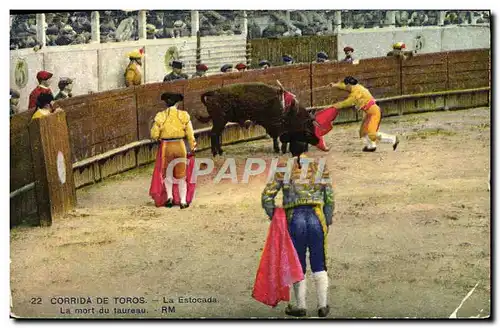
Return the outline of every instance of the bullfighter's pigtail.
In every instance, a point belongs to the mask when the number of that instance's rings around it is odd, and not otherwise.
[[[300,153],[297,157],[297,160],[298,168],[301,169],[300,156],[301,155]]]

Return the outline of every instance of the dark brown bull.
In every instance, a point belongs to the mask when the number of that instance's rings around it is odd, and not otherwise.
[[[248,120],[264,127],[266,131],[273,139],[274,152],[280,152],[278,138],[282,136],[281,140],[285,142],[283,151],[286,152],[286,142],[293,140],[303,141],[315,145],[319,142],[314,133],[313,119],[304,107],[300,106],[298,101],[294,99],[287,104],[284,100],[285,91],[281,88],[274,87],[261,83],[243,83],[230,85],[202,94],[201,101],[206,106],[209,116],[205,117],[195,114],[195,116],[200,122],[205,123],[212,121],[213,125],[211,132],[211,147],[213,156],[222,155],[221,140],[222,131],[228,122],[234,122],[244,126]]]

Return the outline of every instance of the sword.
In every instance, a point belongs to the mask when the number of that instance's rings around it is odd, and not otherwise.
[[[285,90],[284,86],[283,86],[279,80],[276,80],[277,83],[282,90]]]

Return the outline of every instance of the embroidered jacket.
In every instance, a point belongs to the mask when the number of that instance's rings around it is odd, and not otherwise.
[[[291,166],[290,175],[283,172],[277,172],[272,182],[268,183],[262,193],[261,202],[268,216],[272,218],[275,207],[275,198],[280,190],[283,189],[283,206],[286,210],[305,205],[316,206],[322,207],[326,220],[327,226],[332,223],[334,208],[334,194],[332,186],[329,180],[329,174],[325,165],[322,173],[319,169],[318,163],[302,155],[301,159],[302,169],[298,167],[296,159]],[[301,172],[306,170],[306,162],[309,161],[305,178],[301,180]],[[281,163],[278,167],[282,169],[287,167],[287,163]]]
[[[181,139],[186,138],[190,149],[194,149],[196,144],[195,140],[194,131],[190,119],[190,115],[185,111],[179,110],[174,106],[167,109],[156,114],[151,132],[151,138],[156,140],[161,139],[172,139],[177,138]]]

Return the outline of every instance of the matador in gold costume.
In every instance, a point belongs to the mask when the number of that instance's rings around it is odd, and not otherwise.
[[[188,192],[187,187],[186,175],[187,167],[187,150],[185,140],[190,151],[196,150],[196,143],[193,129],[189,114],[185,111],[179,110],[176,105],[183,100],[183,94],[163,93],[162,98],[168,107],[166,110],[160,112],[155,116],[153,125],[151,131],[151,138],[157,140],[161,140],[159,152],[162,154],[158,158],[164,180],[167,196],[166,207],[172,207],[174,199],[173,188],[174,183],[173,178],[178,179],[178,185],[180,200],[180,208],[183,209],[189,207],[186,197]],[[172,165],[170,163],[177,159],[184,159],[184,161]],[[174,167],[169,168],[169,165]]]
[[[349,92],[348,98],[340,102],[334,103],[331,107],[339,109],[354,106],[359,110],[363,112],[364,116],[362,124],[359,132],[360,138],[364,138],[365,144],[363,151],[368,152],[374,152],[377,146],[375,142],[389,143],[393,145],[393,150],[396,150],[399,143],[399,139],[397,136],[384,133],[379,131],[381,119],[381,111],[370,91],[360,84],[358,82],[354,77],[349,76],[340,82],[331,84],[332,86]]]

